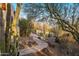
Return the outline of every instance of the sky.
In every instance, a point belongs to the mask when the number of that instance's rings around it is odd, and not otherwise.
[[[26,14],[22,12],[22,9],[20,13],[20,18],[26,18]],[[13,9],[14,10],[16,10],[16,3],[12,3]],[[66,3],[65,6],[69,7],[71,4],[73,7],[73,3]]]
[[[16,3],[12,3],[12,6],[15,11],[16,9]]]
[[[26,16],[21,10],[20,14],[20,18],[26,18]],[[17,7],[16,3],[12,3],[13,10],[15,11],[16,9],[16,5]]]

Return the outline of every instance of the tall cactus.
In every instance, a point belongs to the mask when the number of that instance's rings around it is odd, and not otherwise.
[[[11,6],[9,2],[7,5],[7,11],[6,20],[6,24],[5,37],[5,48],[6,46],[5,51],[7,53],[9,53],[10,47],[10,39],[11,41],[10,33],[11,21]]]
[[[4,31],[4,24],[3,17],[2,4],[0,4],[0,48],[2,49],[0,49],[3,54],[4,50],[4,42],[5,44],[4,39],[5,39],[4,36],[5,38]]]
[[[9,55],[17,55],[17,51],[18,53],[17,49],[18,51],[18,33],[17,29],[18,31],[17,27],[17,23],[19,19],[18,19],[20,12],[20,4],[17,4],[17,6],[15,14],[13,20],[11,18],[11,4],[9,2],[7,5],[7,11],[6,24],[6,29],[5,42],[5,46],[6,46],[8,47],[4,49],[7,50],[4,52],[9,53],[11,54]]]
[[[11,31],[12,34],[11,37],[14,43],[13,46],[14,44],[14,52],[13,50],[15,56],[16,54],[17,56],[18,50],[18,44],[19,34],[18,30],[19,30],[17,25],[18,23],[19,18],[18,20],[19,17],[21,6],[20,4],[17,4],[16,10],[13,20],[11,28],[12,33]]]

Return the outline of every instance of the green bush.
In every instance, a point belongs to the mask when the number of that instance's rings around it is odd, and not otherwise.
[[[21,19],[19,22],[20,32],[20,36],[27,36],[25,35],[29,36],[29,35],[32,31],[31,20],[29,20]]]

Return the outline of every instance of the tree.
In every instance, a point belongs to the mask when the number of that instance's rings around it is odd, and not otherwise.
[[[25,15],[28,15],[26,17],[29,19],[33,19],[31,20],[35,19],[34,20],[38,19],[40,22],[40,18],[42,21],[46,19],[41,19],[44,18],[47,16],[47,11],[44,10],[45,6],[44,8],[44,4],[39,3],[37,4],[23,4],[22,11],[23,11]]]
[[[78,11],[77,8],[78,8],[78,4],[77,7],[75,6],[76,4],[73,4],[75,8],[76,7],[76,8],[73,9],[72,8],[69,9],[69,8],[67,9],[67,8],[65,8],[63,9],[64,5],[66,5],[66,4],[46,4],[47,8],[50,13],[51,17],[54,18],[55,20],[57,20],[58,24],[62,27],[63,30],[66,31],[72,34],[76,41],[79,43],[79,25],[78,24],[79,24],[79,20],[78,20],[78,12],[77,12]],[[71,13],[70,11],[72,11]],[[69,20],[68,18],[70,18]],[[77,15],[77,18],[76,18]],[[64,11],[62,12],[62,11]],[[63,13],[64,12],[64,14]],[[75,15],[75,14],[77,14]],[[65,16],[63,17],[63,16]],[[72,20],[70,21],[70,20]],[[68,6],[69,6],[69,5]],[[71,9],[71,10],[70,9]],[[76,10],[77,10],[77,11]],[[72,21],[72,22],[71,22]]]
[[[33,30],[31,23],[32,25],[31,20],[27,19],[28,20],[24,19],[21,19],[19,22],[20,32],[20,36],[30,36],[28,35],[32,32],[32,28]]]
[[[40,22],[40,20],[43,21],[44,20],[52,24],[53,23],[57,25],[58,23],[59,28],[60,28],[65,31],[71,33],[77,42],[79,42],[79,35],[78,37],[79,33],[79,27],[78,23],[79,25],[79,20],[77,19],[79,19],[78,15],[79,17],[78,11],[79,13],[78,8],[78,6],[79,4],[73,4],[75,3],[69,4],[63,4],[57,3],[59,4],[55,3],[56,4],[52,3],[53,4],[26,4],[28,5],[24,4],[25,6],[24,5],[25,9],[24,7],[24,12],[28,13],[26,14],[30,16],[29,18],[33,16],[33,17],[36,19],[34,20],[39,19]],[[28,7],[28,8],[25,7],[29,6]]]

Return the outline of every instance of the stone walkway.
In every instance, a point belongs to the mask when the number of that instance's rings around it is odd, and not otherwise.
[[[32,38],[33,36],[33,40],[38,44],[36,46],[27,48],[20,50],[20,55],[25,55],[33,53],[35,53],[42,50],[43,49],[48,47],[48,43],[45,42],[37,38],[38,36],[37,35],[32,33],[31,36]]]

